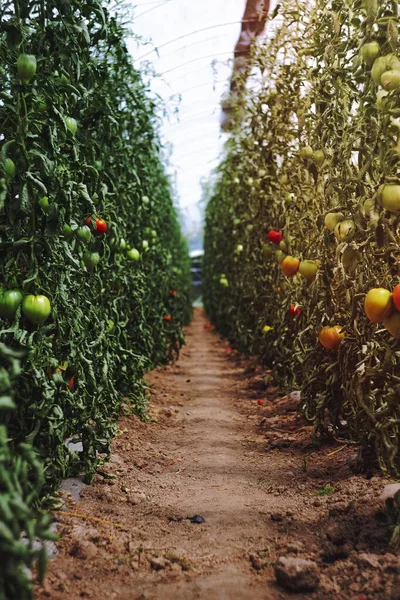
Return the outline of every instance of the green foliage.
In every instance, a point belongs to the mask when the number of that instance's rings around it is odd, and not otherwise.
[[[366,292],[373,287],[392,289],[399,280],[399,215],[384,210],[380,202],[380,184],[398,182],[399,152],[399,91],[394,89],[377,105],[380,89],[359,51],[364,42],[378,41],[381,55],[399,52],[397,5],[387,0],[367,14],[362,2],[283,2],[274,13],[269,40],[255,50],[252,88],[238,99],[238,122],[227,144],[226,156],[218,170],[216,183],[207,209],[205,248],[205,306],[213,322],[238,350],[261,356],[282,389],[301,388],[301,410],[315,425],[315,434],[347,433],[360,444],[360,459],[366,469],[377,458],[382,469],[395,475],[400,472],[400,416],[398,367],[399,345],[382,326],[370,323],[362,308]],[[301,259],[321,261],[315,281],[308,281],[299,274],[291,278],[284,277],[278,262],[286,253]],[[347,332],[338,350],[326,350],[318,341],[318,333],[324,325],[340,325]],[[356,225],[353,237],[343,229],[335,235],[324,226],[325,216],[334,209]],[[285,245],[282,250],[267,240],[267,233],[273,229],[283,232]],[[296,316],[289,307],[299,305],[303,310]],[[221,275],[226,276],[228,287],[221,285]],[[265,324],[273,329],[263,332]]]
[[[7,424],[10,444],[3,440],[0,449],[11,453],[2,470],[7,476],[7,469],[32,445],[43,463],[45,478],[42,494],[50,494],[65,475],[82,472],[90,482],[99,464],[106,461],[122,404],[145,416],[147,397],[143,376],[146,370],[176,357],[184,340],[183,327],[190,319],[190,261],[172,200],[171,189],[161,164],[156,107],[138,71],[134,69],[125,44],[125,31],[115,16],[98,0],[86,2],[3,0],[0,7],[0,281],[4,290],[19,289],[25,295],[46,296],[52,305],[50,317],[27,319],[24,304],[8,311],[12,318],[1,318],[0,341],[14,352],[24,351],[20,373],[12,388],[16,411],[0,414],[0,423]],[[4,574],[0,566],[0,581],[6,598],[29,597],[8,592],[9,571]],[[108,230],[102,235],[95,235],[95,217],[105,219]],[[126,253],[132,248],[139,250],[139,260],[133,262]],[[82,443],[82,452],[72,451],[70,441]],[[34,463],[23,468],[29,472]]]

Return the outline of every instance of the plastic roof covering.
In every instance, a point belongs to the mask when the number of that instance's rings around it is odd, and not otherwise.
[[[143,37],[148,43],[144,44],[133,39],[129,40],[129,49],[134,57],[136,66],[145,68],[150,64],[159,76],[150,78],[152,91],[160,96],[168,105],[168,114],[163,119],[162,131],[163,141],[171,144],[171,155],[168,170],[174,182],[187,233],[192,238],[201,230],[202,210],[199,205],[202,195],[201,179],[207,179],[219,161],[219,157],[226,135],[220,131],[221,97],[228,91],[233,64],[233,52],[239,37],[246,0],[138,0],[135,6],[132,28],[135,34]]]

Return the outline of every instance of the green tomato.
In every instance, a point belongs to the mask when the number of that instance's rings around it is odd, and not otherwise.
[[[400,213],[400,185],[396,184],[384,184],[380,192],[381,196],[381,201],[384,209],[394,213]]]
[[[38,203],[41,209],[47,214],[49,213],[50,209],[49,200],[47,196],[44,196],[39,199]]]
[[[301,148],[299,153],[300,157],[304,160],[308,160],[313,158],[313,150],[310,146],[306,146]]]
[[[400,61],[395,54],[389,54],[388,55],[376,58],[372,66],[371,72],[371,76],[373,80],[377,85],[381,84],[381,78],[383,74],[387,71],[400,69]]]
[[[325,161],[325,157],[326,158],[324,150],[320,149],[313,152],[313,156],[312,158],[317,167],[320,168],[322,167]]]
[[[324,220],[324,224],[325,226],[328,230],[333,232],[335,229],[336,225],[345,219],[343,213],[339,212],[330,212],[325,216]]]
[[[27,86],[36,74],[37,66],[37,61],[35,55],[20,54],[17,61],[17,68],[19,76],[23,84]]]
[[[28,295],[23,299],[22,306],[22,310],[25,317],[31,322],[35,324],[43,324],[51,314],[51,305],[50,301],[46,296],[42,295]]]
[[[344,242],[348,242],[352,240],[355,234],[356,229],[355,228],[355,224],[353,220],[349,219],[344,219],[346,220],[341,221],[335,226],[334,230],[334,234],[338,241]]]
[[[65,124],[67,128],[71,133],[73,135],[75,135],[77,131],[78,127],[78,123],[77,122],[74,118],[70,117],[66,117],[65,120]]]
[[[143,205],[148,206],[150,204],[150,200],[148,196],[144,196],[143,195],[142,200]]]
[[[83,225],[77,229],[77,236],[80,241],[85,244],[86,244],[91,240],[92,236],[90,229],[87,225]]]
[[[385,90],[391,91],[394,90],[398,90],[400,87],[400,69],[395,70],[389,70],[384,72],[381,77],[381,84]]]
[[[115,324],[113,320],[111,319],[109,319],[108,322],[108,332],[111,333],[113,332],[115,328]]]
[[[74,237],[74,232],[71,227],[70,225],[66,224],[63,227],[63,235],[65,238],[65,239],[69,241],[70,240]]]
[[[139,261],[140,257],[140,253],[139,252],[136,248],[131,248],[133,249],[128,250],[127,254],[127,258],[132,261],[136,262]]]
[[[226,277],[221,277],[219,281],[220,285],[223,287],[229,287],[229,283]]]
[[[150,231],[152,239],[155,240],[158,236],[157,231],[155,230],[151,230],[151,233]]]
[[[92,271],[97,266],[100,261],[100,257],[99,253],[95,252],[85,252],[83,256],[83,261],[86,267],[89,271]]]
[[[4,162],[4,170],[6,181],[9,182],[14,176],[16,171],[16,167],[14,162],[10,158],[6,158]]]
[[[120,242],[119,243],[119,249],[122,251],[126,250],[127,246],[127,244],[124,238],[121,238]]]
[[[149,242],[147,240],[143,240],[142,242],[142,246],[143,250],[147,250],[149,247]]]
[[[380,49],[378,42],[374,41],[372,42],[368,42],[364,44],[361,48],[360,52],[361,58],[363,63],[370,67],[371,67],[378,55],[379,55]]]
[[[21,291],[16,289],[5,291],[3,290],[0,294],[0,317],[13,320],[15,317],[18,308],[22,302],[23,298],[23,295]]]

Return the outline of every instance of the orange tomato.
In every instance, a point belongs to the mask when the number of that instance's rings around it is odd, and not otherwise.
[[[364,307],[367,317],[374,323],[381,323],[389,315],[393,308],[392,293],[388,290],[384,288],[372,288],[366,295],[364,303]]]
[[[342,326],[336,325],[334,326],[326,326],[322,328],[319,334],[318,338],[321,344],[327,349],[336,350],[339,346],[341,342],[345,335],[345,332],[340,333],[342,329]]]
[[[300,260],[294,257],[290,256],[286,256],[282,262],[281,264],[282,272],[283,272],[285,276],[290,277],[294,276],[297,272],[299,268],[300,264]]]

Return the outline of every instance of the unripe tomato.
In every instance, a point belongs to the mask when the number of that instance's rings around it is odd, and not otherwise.
[[[381,83],[384,89],[388,91],[396,90],[400,88],[400,70],[398,69],[396,70],[392,70],[386,71],[382,74],[381,79]]]
[[[113,332],[115,328],[115,324],[113,320],[111,319],[109,319],[108,322],[108,332],[111,333]]]
[[[69,224],[65,224],[63,227],[63,234],[65,238],[65,239],[70,240],[74,237],[74,232]]]
[[[315,261],[311,260],[305,260],[300,262],[298,271],[307,281],[311,282],[315,280],[319,268],[319,264]]]
[[[281,269],[285,276],[290,277],[294,276],[297,272],[299,269],[300,264],[300,260],[290,255],[285,257],[281,264]]]
[[[88,226],[85,225],[80,227],[77,230],[77,236],[80,241],[85,244],[86,244],[91,240],[92,236],[91,232]]]
[[[249,223],[249,224],[246,225],[246,231],[251,232],[253,230],[254,226],[254,225]]]
[[[336,225],[334,230],[334,234],[337,239],[342,242],[348,242],[352,240],[355,234],[355,225],[354,221],[350,219],[345,220],[340,222]]]
[[[122,237],[119,243],[119,249],[122,251],[126,250],[127,246],[126,240],[123,238]]]
[[[319,334],[318,338],[321,344],[327,349],[336,350],[339,346],[345,336],[345,332],[341,332],[343,326],[336,325],[334,326],[326,326],[322,328]]]
[[[143,250],[145,250],[146,251],[149,247],[149,242],[147,240],[143,240],[142,242],[142,246]]]
[[[239,254],[242,252],[243,252],[244,248],[242,244],[238,244],[235,249],[235,252]]]
[[[279,231],[273,230],[271,230],[267,235],[268,240],[275,244],[279,244],[283,238],[283,233]]]
[[[397,284],[393,290],[392,297],[393,302],[395,307],[399,312],[400,310],[400,284]]]
[[[378,42],[372,41],[373,42],[368,42],[364,44],[361,48],[360,53],[362,62],[371,67],[378,55],[379,55],[380,49]]]
[[[15,317],[18,308],[22,302],[23,298],[23,295],[21,291],[16,289],[6,291],[2,290],[0,292],[0,317],[13,320]]]
[[[139,261],[140,257],[140,253],[139,252],[136,248],[131,248],[133,249],[128,250],[127,254],[127,258],[132,261],[136,262]]]
[[[41,209],[47,214],[49,213],[50,209],[49,200],[47,196],[44,196],[39,199],[38,203]]]
[[[12,159],[8,158],[6,158],[4,162],[4,170],[5,178],[7,182],[10,182],[13,177],[14,177],[16,172],[16,168],[15,164]]]
[[[381,190],[381,199],[383,207],[387,210],[395,213],[400,212],[400,185],[396,184],[384,184]]]
[[[71,133],[74,136],[76,134],[78,127],[78,123],[75,118],[70,117],[66,117],[65,120],[65,124],[67,128]]]
[[[387,97],[389,93],[387,90],[381,89],[382,90],[378,90],[376,97],[376,104],[377,108],[381,109],[386,107],[385,106],[387,105],[387,101],[385,99],[386,95]]]
[[[20,54],[17,60],[17,67],[18,73],[22,83],[25,85],[29,84],[35,75],[37,68],[37,61],[35,55]]]
[[[220,280],[219,281],[220,285],[223,287],[228,287],[229,285],[229,283],[226,277],[221,276]]]
[[[300,157],[304,160],[308,160],[313,158],[313,149],[309,146],[304,146],[306,147],[302,147],[299,152]]]
[[[149,200],[148,196],[144,196],[143,195],[142,200],[143,205],[148,206],[150,203],[150,198]]]
[[[151,236],[153,240],[153,241],[157,239],[158,235],[156,230],[151,230]]]
[[[51,305],[50,301],[46,296],[42,295],[28,295],[24,297],[22,304],[22,310],[25,317],[30,321],[35,324],[43,324],[51,314]]]
[[[394,311],[393,313],[384,318],[383,323],[387,331],[396,339],[400,339],[400,312]]]
[[[381,82],[381,78],[384,72],[391,70],[396,70],[400,69],[400,61],[395,54],[389,54],[384,56],[376,58],[372,66],[371,73],[372,79],[378,86]]]
[[[287,255],[281,250],[277,250],[276,252],[276,256],[278,263],[278,264],[282,264]]]
[[[344,220],[344,215],[340,212],[330,212],[325,216],[324,223],[325,226],[328,230],[333,232],[337,224]]]
[[[372,288],[366,295],[364,303],[364,307],[367,317],[374,323],[380,323],[388,316],[393,309],[392,293],[388,290],[384,288]]]
[[[288,245],[286,241],[285,240],[281,240],[281,242],[279,244],[279,249],[283,251],[283,252],[287,252],[288,248]]]
[[[93,270],[98,264],[100,261],[100,257],[99,253],[95,252],[85,252],[83,256],[83,261],[86,267],[89,271]]]
[[[313,151],[313,155],[312,158],[317,167],[320,168],[322,167],[324,163],[326,158],[325,153],[322,149],[317,149],[319,150]]]

